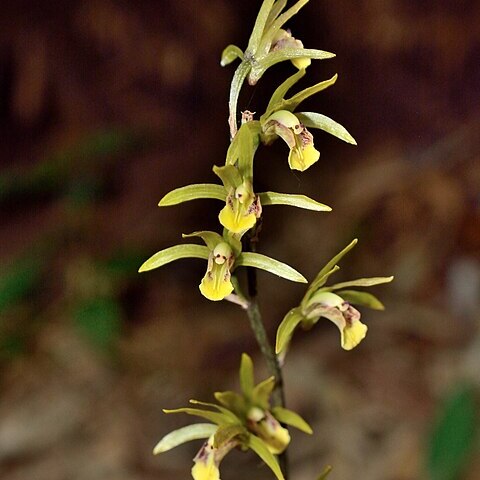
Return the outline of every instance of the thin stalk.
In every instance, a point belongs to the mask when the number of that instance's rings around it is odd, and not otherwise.
[[[270,374],[276,378],[275,387],[272,393],[272,406],[278,406],[285,407],[285,395],[282,371],[273,347],[268,338],[257,299],[257,274],[255,268],[247,268],[247,277],[249,301],[248,302],[247,313],[252,331],[263,355],[267,365]],[[280,466],[286,480],[288,480],[288,458],[286,449],[279,457]],[[258,231],[256,228],[253,234],[248,240],[247,245],[249,251],[256,251],[256,243],[258,240]]]

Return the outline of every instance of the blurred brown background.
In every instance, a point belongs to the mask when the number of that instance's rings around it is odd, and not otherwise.
[[[160,409],[182,406],[192,397],[211,401],[211,391],[238,387],[235,381],[241,351],[252,353],[262,374],[262,363],[242,312],[232,305],[207,302],[197,291],[205,264],[187,259],[147,274],[137,275],[138,265],[157,250],[181,242],[180,234],[200,229],[217,229],[215,202],[200,201],[160,210],[155,206],[165,193],[181,185],[215,181],[210,167],[222,164],[228,143],[227,98],[233,67],[219,67],[220,51],[231,42],[244,48],[261,1],[208,0],[202,1],[65,0],[36,2],[27,0],[4,3],[0,17],[0,365],[0,478],[7,480],[142,480],[187,478],[198,441],[156,458],[150,452],[160,436],[192,419],[163,415]],[[362,312],[370,333],[353,352],[341,351],[336,327],[325,321],[308,334],[296,334],[285,370],[288,404],[313,423],[315,437],[294,434],[290,455],[294,480],[314,479],[327,463],[334,465],[332,480],[413,480],[430,478],[426,469],[433,428],[449,395],[466,384],[475,390],[480,384],[480,1],[361,0],[356,2],[312,0],[288,26],[307,46],[337,53],[336,59],[313,63],[301,87],[340,74],[337,84],[308,102],[305,109],[322,112],[346,126],[359,143],[357,148],[315,131],[315,144],[322,152],[320,161],[304,175],[288,170],[286,146],[279,141],[256,160],[257,189],[306,194],[333,207],[329,215],[273,206],[266,211],[260,251],[285,261],[312,278],[325,261],[358,235],[360,243],[343,262],[337,279],[395,274],[395,283],[374,290],[387,306],[386,312]],[[271,336],[284,314],[301,299],[303,287],[260,273],[261,301]],[[261,112],[272,91],[294,68],[287,64],[273,67],[256,87],[244,89],[239,108]],[[223,478],[272,478],[251,455],[232,454],[222,463]],[[480,468],[477,439],[456,478],[478,480]]]

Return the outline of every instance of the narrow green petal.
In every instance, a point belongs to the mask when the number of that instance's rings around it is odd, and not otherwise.
[[[296,4],[291,7],[285,12],[278,17],[269,27],[267,32],[265,33],[264,38],[260,46],[260,51],[265,48],[266,45],[265,42],[271,42],[272,39],[276,34],[281,27],[291,18],[298,13],[301,8],[307,4],[309,0],[298,0]]]
[[[194,184],[178,188],[170,192],[163,197],[158,204],[160,207],[176,205],[181,203],[199,199],[210,199],[225,200],[227,194],[225,189],[223,186],[215,184]]]
[[[313,112],[303,112],[301,113],[296,113],[296,115],[301,122],[308,128],[315,128],[320,129],[350,144],[357,145],[356,141],[344,127],[327,116]]]
[[[213,168],[213,172],[220,178],[226,189],[236,188],[244,182],[238,170],[235,166],[231,165],[226,165],[221,167],[215,166]]]
[[[329,290],[334,290],[341,289],[347,287],[368,287],[386,283],[390,283],[394,278],[392,275],[388,277],[380,277],[362,278],[350,281],[339,283],[328,287]]]
[[[254,54],[256,53],[262,39],[267,21],[268,21],[272,7],[274,3],[274,0],[264,0],[262,5],[257,16],[249,41],[247,49],[249,53]]]
[[[243,252],[237,259],[235,263],[236,267],[241,266],[252,267],[267,271],[278,276],[291,281],[302,283],[308,283],[304,276],[288,265],[270,257],[261,254],[250,252]]]
[[[224,241],[222,236],[215,232],[207,231],[198,231],[188,234],[182,234],[182,238],[186,238],[197,237],[201,238],[205,243],[209,250],[213,250],[218,244]]]
[[[238,417],[232,412],[228,409],[220,405],[212,403],[206,402],[201,401],[193,399],[190,399],[189,402],[190,404],[204,406],[216,409],[221,413],[227,416],[234,422],[238,422],[240,421]]]
[[[266,28],[269,28],[271,25],[276,19],[281,12],[285,7],[287,3],[287,0],[277,0],[273,6],[271,10],[268,18],[266,24]]]
[[[254,371],[253,362],[251,358],[247,353],[243,353],[241,358],[241,362],[240,366],[239,375],[241,389],[246,398],[251,398],[253,392],[254,386]]]
[[[271,98],[267,107],[265,114],[261,118],[261,122],[265,121],[276,109],[275,107],[282,101],[289,90],[292,86],[296,83],[306,74],[306,70],[302,69],[287,79],[276,89]]]
[[[370,293],[352,290],[342,290],[337,292],[344,300],[352,304],[357,305],[364,306],[376,310],[384,310],[385,308],[382,302],[375,296]]]
[[[314,432],[310,426],[300,415],[295,412],[279,406],[271,409],[274,416],[282,423],[296,428],[308,434],[312,434]]]
[[[247,435],[248,433],[245,427],[241,425],[221,425],[217,430],[214,436],[213,443],[214,448],[217,448],[223,444],[228,442],[237,436],[242,435]]]
[[[258,62],[258,64],[253,67],[249,73],[248,80],[251,85],[256,84],[268,68],[280,62],[296,58],[329,59],[335,57],[335,54],[329,52],[313,49],[304,49],[286,48],[279,50],[273,51],[269,53]]]
[[[256,436],[251,434],[248,440],[248,447],[254,451],[272,471],[274,473],[278,480],[285,480],[277,460],[275,456],[271,453],[267,446],[265,442]]]
[[[216,400],[230,410],[234,412],[237,416],[245,414],[246,405],[244,397],[235,392],[231,391],[226,391],[224,392],[215,392],[214,397],[215,395]]]
[[[191,244],[184,245],[178,245],[159,251],[143,263],[138,272],[145,272],[157,268],[174,261],[183,258],[198,258],[208,260],[209,256],[209,250],[206,246]]]
[[[313,291],[322,286],[321,281],[327,273],[332,271],[337,263],[342,259],[344,255],[348,253],[358,242],[358,239],[354,239],[351,243],[335,256],[323,267],[317,275],[308,290]]]
[[[222,413],[214,412],[206,410],[199,409],[187,407],[182,408],[174,409],[163,409],[163,412],[168,414],[171,413],[183,413],[204,418],[218,425],[229,424],[233,423],[231,417]]]
[[[218,425],[207,423],[200,423],[186,426],[171,432],[162,438],[155,447],[153,451],[154,455],[165,452],[189,441],[208,438],[216,432],[218,428]]]
[[[335,83],[339,75],[335,74],[332,78],[318,83],[299,92],[289,99],[282,102],[282,108],[292,111],[296,109],[299,104],[311,96],[319,92],[324,90]]]
[[[262,207],[266,205],[285,205],[316,211],[332,211],[331,207],[316,201],[304,195],[290,194],[285,194],[274,192],[264,192],[259,194]]]
[[[281,353],[290,341],[293,334],[293,332],[298,325],[304,318],[299,308],[297,307],[290,310],[286,315],[279,326],[277,330],[276,339],[276,345],[275,349],[277,354]]]
[[[258,384],[254,387],[252,397],[252,402],[265,410],[269,408],[270,402],[269,404],[270,397],[275,386],[275,377],[271,376]]]
[[[238,47],[234,45],[230,44],[232,45],[229,45],[223,50],[220,63],[222,67],[223,67],[231,63],[238,58],[239,58],[243,61],[244,56],[242,50]]]
[[[332,269],[326,272],[322,275],[317,275],[316,279],[311,283],[306,292],[301,302],[301,306],[304,307],[309,300],[320,288],[324,286],[330,276],[339,270],[341,268],[336,264]]]

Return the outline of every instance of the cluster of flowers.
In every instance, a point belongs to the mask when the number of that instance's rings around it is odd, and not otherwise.
[[[287,447],[290,441],[289,431],[281,424],[292,426],[308,434],[313,433],[311,428],[297,413],[281,407],[270,407],[270,397],[275,385],[275,377],[270,377],[255,385],[254,378],[253,362],[247,354],[243,354],[239,371],[241,394],[232,391],[216,392],[215,397],[218,403],[207,403],[194,400],[189,401],[197,408],[182,408],[174,410],[163,410],[167,413],[185,413],[203,418],[211,422],[192,424],[174,431],[162,438],[155,448],[153,453],[162,453],[188,441],[200,439],[206,439],[194,459],[192,475],[195,480],[220,480],[219,464],[228,452],[237,447],[243,450],[252,450],[268,465],[279,480],[284,478],[274,455],[281,454]]]
[[[321,129],[350,144],[357,144],[345,128],[327,116],[311,112],[297,112],[298,107],[304,100],[334,84],[337,76],[288,96],[290,90],[305,74],[312,59],[325,59],[335,56],[328,52],[306,48],[282,26],[309,1],[300,0],[282,14],[288,0],[264,0],[246,50],[230,45],[223,51],[221,64],[226,65],[237,59],[242,60],[233,77],[229,103],[231,143],[223,166],[214,166],[213,170],[221,184],[195,184],[175,189],[161,199],[159,206],[170,206],[197,199],[215,199],[225,203],[217,216],[224,232],[198,231],[182,237],[199,237],[206,245],[182,244],[159,251],[141,266],[140,271],[151,270],[181,258],[200,258],[207,261],[207,270],[199,285],[201,293],[208,299],[215,301],[226,299],[240,303],[241,296],[234,273],[241,266],[262,269],[292,281],[307,283],[303,275],[285,263],[255,252],[242,251],[242,237],[257,224],[265,205],[286,205],[317,211],[331,211],[330,207],[303,195],[254,191],[253,166],[255,153],[260,144],[269,145],[278,138],[284,140],[289,149],[288,162],[291,169],[304,171],[319,160],[320,154],[316,148],[309,128]],[[190,402],[202,408],[185,408],[166,412],[183,412],[205,418],[213,423],[191,425],[172,432],[163,438],[155,449],[155,453],[164,452],[186,441],[203,438],[207,439],[195,458],[192,473],[194,480],[219,480],[219,462],[234,447],[254,450],[272,470],[279,480],[284,480],[276,456],[283,452],[290,440],[288,431],[282,424],[294,426],[308,433],[312,430],[298,414],[279,407],[270,408],[269,399],[276,381],[272,377],[254,386],[252,360],[244,353],[240,370],[241,395],[233,392],[215,393],[218,404],[208,404],[196,401]],[[361,279],[325,287],[328,277],[339,269],[337,262],[356,244],[355,240],[325,266],[310,285],[299,306],[290,310],[281,323],[277,332],[276,353],[284,355],[297,326],[308,330],[322,317],[329,319],[340,329],[342,347],[347,350],[354,348],[366,335],[367,327],[360,320],[360,314],[351,304],[356,304],[383,310],[383,305],[373,295],[348,288],[369,286],[391,281],[392,277]],[[264,113],[256,121],[252,112],[243,112],[240,128],[237,127],[237,101],[244,79],[253,86],[270,66],[289,59],[298,70],[275,90]]]

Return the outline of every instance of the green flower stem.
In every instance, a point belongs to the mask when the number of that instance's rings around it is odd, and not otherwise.
[[[253,333],[263,355],[265,359],[270,375],[274,376],[276,381],[274,389],[272,393],[272,407],[285,407],[285,396],[283,384],[283,377],[280,365],[277,357],[267,335],[258,303],[257,298],[257,276],[256,269],[248,267],[247,271],[248,293],[249,297],[248,306],[246,310]],[[288,480],[288,462],[287,449],[279,457],[280,466],[286,480]],[[255,251],[258,238],[258,230],[254,229],[253,233],[248,240],[247,246],[249,251]]]

